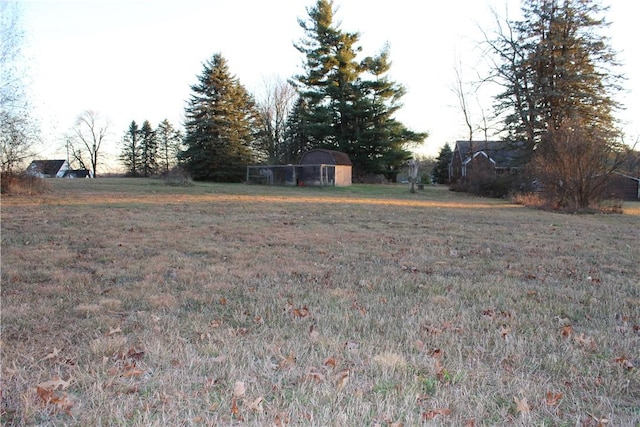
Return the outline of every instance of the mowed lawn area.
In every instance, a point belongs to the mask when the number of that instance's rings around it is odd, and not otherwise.
[[[394,185],[339,188],[277,188],[241,185],[197,184],[190,187],[169,187],[160,180],[101,179],[93,180],[48,180],[52,192],[34,197],[3,197],[1,209],[1,425],[140,426],[399,426],[430,425],[481,426],[640,426],[640,204],[625,203],[625,214],[566,215],[529,209],[501,200],[475,198],[432,186],[411,195],[406,186]]]

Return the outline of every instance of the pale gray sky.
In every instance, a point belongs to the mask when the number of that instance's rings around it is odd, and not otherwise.
[[[259,95],[264,88],[264,80],[276,76],[288,78],[299,71],[303,58],[292,45],[304,35],[296,20],[307,17],[306,8],[316,3],[310,0],[23,0],[23,23],[26,39],[25,53],[30,61],[30,95],[43,129],[48,146],[47,154],[62,154],[63,135],[72,127],[75,117],[86,109],[92,109],[110,120],[111,142],[107,150],[115,158],[119,141],[132,119],[140,122],[148,118],[155,127],[164,117],[179,127],[182,123],[185,103],[205,61],[218,51],[227,59],[231,71],[250,92]],[[419,152],[434,155],[445,143],[468,137],[452,86],[455,82],[454,65],[458,59],[463,63],[464,78],[471,80],[481,61],[476,43],[482,39],[481,28],[490,33],[496,27],[491,8],[502,15],[518,16],[520,2],[516,0],[452,0],[441,2],[406,0],[334,0],[342,30],[360,32],[363,54],[374,54],[389,42],[392,63],[391,78],[407,87],[407,92],[397,118],[413,130],[430,132]],[[640,36],[633,1],[613,0],[608,18],[612,23],[609,33],[614,48],[619,52],[630,93],[620,99],[628,108],[619,118],[629,123],[625,127],[629,139],[635,139],[640,132],[640,53],[636,43]],[[480,106],[471,104],[475,122],[480,122]],[[482,107],[489,110],[491,101],[485,100]]]

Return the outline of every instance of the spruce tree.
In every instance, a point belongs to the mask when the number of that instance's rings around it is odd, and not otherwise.
[[[399,107],[399,100],[404,94],[404,89],[386,77],[390,67],[387,48],[374,58],[357,59],[362,47],[358,46],[359,34],[342,31],[334,22],[333,2],[329,0],[318,0],[315,6],[308,9],[309,19],[298,21],[306,36],[295,46],[299,52],[305,55],[304,73],[294,77],[293,81],[306,105],[297,125],[304,126],[304,135],[309,146],[320,148],[327,148],[346,152],[353,161],[355,178],[371,173],[383,173],[394,179],[401,166],[411,155],[406,149],[410,144],[422,141],[426,134],[412,132],[392,117]]]
[[[309,128],[304,119],[308,116],[307,106],[305,100],[299,97],[296,101],[288,117],[284,137],[284,144],[282,152],[282,160],[283,164],[290,164],[297,163],[304,152],[312,148],[310,144],[310,139],[306,133]]]
[[[544,134],[550,130],[557,130],[571,122],[572,126],[581,125],[598,127],[602,131],[617,135],[612,112],[619,107],[613,96],[618,90],[619,77],[610,71],[616,66],[615,56],[605,37],[598,33],[608,25],[602,16],[605,10],[592,0],[525,0],[522,7],[524,20],[509,23],[508,31],[502,30],[490,44],[497,58],[496,73],[505,90],[497,96],[497,113],[505,116],[505,127],[513,140],[528,141],[531,150],[544,139]]]
[[[120,156],[120,160],[125,167],[127,176],[138,177],[141,173],[141,163],[142,165],[141,154],[140,129],[135,121],[132,121],[129,126],[122,140],[122,152]]]
[[[440,150],[437,158],[436,159],[436,164],[433,168],[432,174],[434,182],[438,184],[445,184],[449,183],[449,165],[451,161],[452,157],[452,150],[450,145],[447,142]]]
[[[148,177],[156,174],[158,169],[157,158],[157,144],[155,132],[152,127],[149,121],[145,119],[140,129],[141,154],[142,168],[142,172],[143,176]]]
[[[156,138],[158,147],[157,158],[159,170],[162,173],[167,174],[170,170],[176,164],[182,141],[182,135],[180,131],[175,129],[171,123],[165,118],[158,126],[155,131]]]
[[[180,155],[181,160],[193,179],[226,182],[238,182],[245,176],[246,168],[254,159],[253,145],[255,140],[255,128],[256,112],[253,99],[235,76],[231,75],[225,58],[220,54],[214,54],[212,58],[204,64],[204,68],[196,83],[191,88],[193,93],[186,109],[185,135],[184,144],[186,148]]]

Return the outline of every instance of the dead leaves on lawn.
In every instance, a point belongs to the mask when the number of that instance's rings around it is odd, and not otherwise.
[[[71,411],[75,403],[65,391],[70,385],[72,381],[72,377],[65,381],[56,376],[50,380],[42,382],[36,386],[36,393],[42,404],[50,408],[54,412],[63,412],[68,415],[71,415]]]

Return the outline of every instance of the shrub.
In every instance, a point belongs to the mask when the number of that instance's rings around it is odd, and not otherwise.
[[[451,191],[466,192],[483,197],[502,198],[506,197],[510,194],[513,187],[513,179],[509,176],[497,176],[493,173],[481,172],[476,172],[471,175],[460,179],[452,183],[450,186]]]
[[[170,170],[162,174],[162,178],[164,179],[165,185],[174,186],[192,186],[193,182],[189,174],[183,169],[179,167],[175,167]]]
[[[0,179],[0,188],[1,194],[8,195],[33,195],[45,193],[51,191],[44,179],[24,173],[2,172]]]

